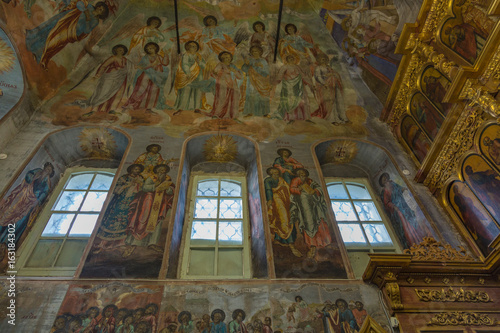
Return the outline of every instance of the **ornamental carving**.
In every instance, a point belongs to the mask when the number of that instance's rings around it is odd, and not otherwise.
[[[483,291],[464,290],[463,287],[456,291],[451,287],[447,290],[443,289],[439,290],[419,289],[414,289],[420,301],[425,302],[461,302],[482,303],[486,303],[492,301],[487,293]]]
[[[388,295],[391,302],[391,305],[392,309],[396,310],[400,310],[404,307],[402,303],[401,302],[401,298],[400,289],[398,284],[394,282],[390,282],[385,285],[386,291]]]
[[[499,323],[495,318],[492,318],[485,314],[470,312],[462,312],[458,311],[456,312],[449,312],[437,314],[432,317],[428,325],[451,326],[493,326]]]
[[[432,189],[437,189],[443,186],[444,183],[451,175],[456,173],[456,166],[459,159],[469,150],[473,147],[473,138],[476,131],[486,120],[482,110],[476,107],[468,107],[463,110],[452,132],[445,143],[440,152],[426,178],[423,184]]]
[[[457,261],[461,262],[465,261],[470,262],[476,260],[467,253],[464,247],[460,246],[460,251],[454,249],[451,245],[447,244],[442,244],[434,239],[433,237],[424,237],[423,241],[420,244],[411,246],[411,249],[405,249],[403,253],[412,255],[412,260],[427,261],[431,260],[446,261]]]
[[[443,18],[447,13],[448,0],[435,0],[432,4],[430,9],[426,20],[421,32],[420,36],[423,40],[427,41],[435,38],[434,33],[436,30],[438,23],[440,23]]]

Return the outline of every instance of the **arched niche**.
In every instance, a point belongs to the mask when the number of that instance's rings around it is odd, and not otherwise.
[[[178,272],[186,211],[189,205],[188,191],[191,173],[195,171],[201,171],[214,174],[236,172],[245,172],[247,185],[250,228],[252,263],[252,278],[268,277],[265,234],[263,222],[263,213],[259,180],[262,176],[258,167],[260,158],[255,142],[245,137],[228,133],[211,133],[190,137],[184,144],[180,168],[181,172],[177,195],[174,203],[175,211],[174,222],[171,231],[171,238],[168,261],[167,278],[178,278]]]
[[[117,168],[129,145],[130,141],[127,135],[113,128],[89,127],[75,127],[62,130],[47,135],[38,146],[11,182],[1,197],[0,204],[0,225],[3,226],[9,223],[15,223],[16,227],[23,230],[17,241],[17,249],[21,245],[27,234],[37,222],[37,217],[43,206],[67,168],[77,166],[107,168]],[[29,205],[20,196],[33,190],[33,185],[28,179],[50,165],[53,167],[54,172],[46,177],[45,188],[36,190],[45,192],[41,195],[37,194],[38,200],[34,196],[30,196]],[[0,263],[0,272],[6,266],[6,257]]]
[[[367,178],[373,190],[381,195],[376,199],[381,201],[383,208],[395,231],[403,229],[404,233],[396,233],[402,248],[407,248],[413,244],[419,244],[425,236],[432,236],[436,238],[437,233],[434,226],[416,199],[409,186],[390,156],[386,150],[375,144],[365,141],[340,138],[324,141],[316,144],[313,148],[319,163],[324,178],[332,177],[341,178]],[[383,184],[383,177],[388,177],[387,185]]]

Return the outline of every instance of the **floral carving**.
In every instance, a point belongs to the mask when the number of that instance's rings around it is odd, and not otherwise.
[[[427,302],[461,302],[482,303],[486,303],[492,301],[487,293],[483,291],[464,290],[463,287],[456,291],[451,287],[448,289],[435,290],[423,289],[414,289],[420,301]]]
[[[469,255],[468,255],[464,247],[460,246],[460,251],[454,249],[451,245],[447,244],[442,244],[431,237],[424,237],[424,239],[421,243],[417,245],[413,245],[410,249],[405,249],[403,253],[413,255],[412,260],[418,260],[427,261],[431,260],[446,261],[477,261]]]
[[[449,312],[437,314],[430,319],[429,325],[452,326],[493,326],[498,324],[497,320],[488,316],[487,314],[483,314],[471,312],[463,312],[458,311],[454,312]]]

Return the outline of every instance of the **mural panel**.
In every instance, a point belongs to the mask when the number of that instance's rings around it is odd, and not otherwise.
[[[431,143],[425,134],[411,117],[407,116],[403,118],[400,126],[400,130],[401,136],[419,162],[423,162],[431,146]]]
[[[160,269],[173,200],[175,188],[174,182],[176,175],[171,170],[178,158],[168,157],[169,152],[161,151],[164,146],[157,143],[152,143],[141,149],[143,153],[136,155],[133,161],[126,163],[126,172],[119,177],[115,185],[112,198],[107,207],[92,247],[81,275],[88,277],[157,277]],[[163,137],[152,136],[150,142],[163,141]]]
[[[376,301],[376,291],[364,286],[355,286],[348,288],[324,285],[320,287],[304,285],[291,285],[284,287],[270,288],[266,286],[251,287],[239,285],[230,285],[222,287],[212,285],[186,286],[171,286],[165,289],[161,286],[133,285],[118,283],[105,285],[74,285],[70,287],[55,319],[52,331],[57,332],[93,331],[159,333],[248,332],[301,331],[326,333],[359,330],[368,314],[386,326],[386,321],[380,306]]]
[[[461,169],[461,174],[463,178],[467,183],[471,189],[486,208],[494,219],[500,224],[500,211],[498,208],[498,204],[500,201],[500,174],[487,163],[482,156],[475,154],[471,154],[464,159]]]
[[[17,104],[23,94],[24,88],[23,70],[22,70],[14,48],[12,44],[4,30],[0,28],[0,106],[0,120]]]
[[[465,226],[485,257],[493,250],[488,246],[498,235],[500,232],[500,228],[494,222],[482,204],[467,185],[459,181],[455,181],[450,184],[447,193],[447,199],[452,208]]]
[[[495,22],[485,14],[484,10],[477,7],[474,3],[461,0],[454,0],[452,7],[452,16],[446,19],[441,26],[439,33],[440,41],[461,58],[473,65],[479,56],[485,44],[489,34],[493,28]]]
[[[410,113],[418,123],[422,129],[432,141],[435,139],[444,120],[444,118],[432,104],[419,92],[412,96],[410,101],[409,108]]]
[[[273,247],[276,275],[280,277],[294,277],[300,274],[310,277],[325,277],[346,278],[346,274],[336,239],[331,227],[332,219],[328,213],[327,202],[322,188],[317,181],[317,176],[310,175],[310,170],[315,170],[309,156],[295,157],[291,149],[285,148],[286,145],[293,149],[289,142],[278,140],[277,144],[278,148],[273,162],[265,165],[270,165],[265,171],[268,176],[264,180],[268,215],[271,234],[273,238]]]
[[[442,102],[451,83],[449,79],[447,78],[440,72],[430,65],[429,67],[426,67],[422,73],[421,78],[419,82],[421,90],[426,97],[435,105],[442,115],[446,116],[452,107],[452,103],[448,103]]]

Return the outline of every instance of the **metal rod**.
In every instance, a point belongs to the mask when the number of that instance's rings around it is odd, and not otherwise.
[[[181,54],[180,40],[179,33],[178,14],[178,7],[177,0],[174,0],[175,24],[176,28],[176,32],[177,48],[178,54]]]
[[[280,28],[282,15],[283,5],[283,0],[280,0],[279,11],[277,29],[276,38],[274,56],[274,63],[276,63],[277,55],[278,51],[278,47],[280,35]]]

